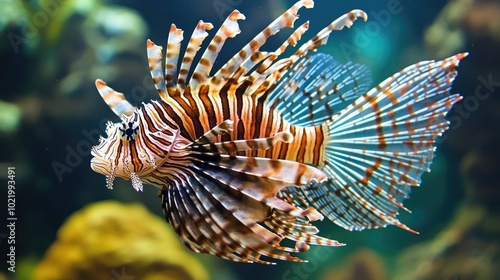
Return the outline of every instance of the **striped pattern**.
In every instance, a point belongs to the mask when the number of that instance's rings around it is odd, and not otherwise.
[[[370,72],[365,66],[353,63],[340,64],[327,55],[306,56],[326,42],[332,31],[350,27],[358,17],[367,20],[365,12],[356,9],[340,17],[300,46],[296,46],[309,27],[308,21],[299,25],[274,53],[259,50],[270,37],[285,28],[293,28],[300,8],[313,8],[313,0],[303,0],[296,3],[257,35],[219,69],[212,71],[213,64],[226,41],[240,33],[238,21],[246,18],[238,10],[232,12],[217,31],[196,63],[194,57],[213,26],[202,21],[197,24],[181,59],[182,30],[171,25],[166,48],[164,71],[162,48],[147,40],[147,52],[151,75],[160,99],[134,108],[120,93],[110,88],[101,80],[96,81],[97,90],[116,115],[122,119],[122,123],[109,123],[106,130],[107,135],[93,148],[91,166],[94,171],[106,175],[108,188],[112,188],[115,177],[131,180],[133,188],[141,192],[144,183],[158,187],[165,216],[186,246],[195,252],[211,254],[233,261],[273,264],[273,260],[303,261],[289,253],[307,252],[309,245],[342,246],[339,242],[318,236],[318,230],[311,222],[327,218],[347,229],[377,228],[391,224],[412,231],[395,218],[403,199],[407,197],[411,186],[419,184],[422,173],[428,171],[434,149],[434,139],[447,129],[448,123],[443,117],[460,97],[448,94],[462,54],[438,62],[424,61],[408,67],[370,90]],[[286,238],[295,242],[293,247],[282,246],[281,241]],[[290,47],[297,47],[290,57],[280,57]]]

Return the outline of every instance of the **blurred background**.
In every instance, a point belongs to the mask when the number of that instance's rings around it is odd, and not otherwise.
[[[342,14],[356,8],[362,9],[369,14],[369,22],[357,21],[353,27],[331,34],[328,45],[319,48],[320,52],[332,54],[338,60],[364,63],[372,69],[374,83],[380,82],[397,71],[420,60],[441,59],[465,50],[471,54],[462,61],[452,91],[460,93],[465,97],[449,114],[450,128],[439,142],[431,173],[424,174],[422,185],[414,190],[405,204],[413,213],[401,213],[400,220],[421,234],[415,235],[395,227],[361,232],[348,232],[327,221],[318,224],[323,235],[349,244],[338,248],[313,248],[301,256],[311,261],[307,264],[281,262],[274,266],[232,263],[215,257],[195,254],[184,248],[163,218],[156,188],[148,186],[140,193],[135,192],[128,181],[116,180],[112,192],[105,187],[105,177],[90,170],[90,147],[97,142],[107,120],[119,121],[96,92],[94,80],[101,78],[136,104],[157,98],[148,70],[145,43],[148,37],[159,45],[165,44],[171,22],[184,30],[186,42],[199,19],[215,24],[211,36],[231,11],[238,8],[248,19],[240,22],[241,34],[227,42],[217,60],[214,69],[222,64],[295,1],[191,0],[176,1],[20,0],[1,0],[0,53],[0,176],[3,186],[0,193],[2,221],[6,221],[8,167],[15,167],[16,175],[15,273],[8,271],[9,263],[1,262],[0,279],[245,279],[462,279],[500,279],[500,190],[497,176],[500,170],[500,2],[493,0],[416,1],[398,0],[316,1],[314,10],[301,10],[297,25],[310,19],[310,29],[303,38],[307,39]],[[3,226],[0,230],[0,261],[9,253],[9,229]],[[263,49],[274,50],[291,32],[285,30],[270,39]]]

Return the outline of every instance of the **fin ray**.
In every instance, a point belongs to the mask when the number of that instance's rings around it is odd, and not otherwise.
[[[336,223],[348,229],[357,229],[383,227],[390,224],[412,231],[395,218],[398,208],[406,209],[400,202],[409,195],[411,186],[420,185],[420,178],[424,171],[428,171],[434,154],[434,138],[441,135],[448,127],[448,123],[444,117],[453,104],[460,100],[459,95],[449,95],[451,84],[456,75],[455,69],[465,54],[459,54],[441,61],[425,61],[411,66],[392,76],[365,94],[324,124],[326,130],[330,130],[325,150],[326,164],[323,170],[329,176],[329,180],[322,184],[314,183],[310,186],[301,189],[316,208],[323,214]]]
[[[103,100],[118,117],[122,117],[122,115],[131,116],[136,109],[136,107],[130,104],[126,99],[123,93],[115,91],[111,88],[101,79],[97,79],[95,82],[96,87]]]
[[[170,95],[174,94],[177,90],[177,80],[178,76],[177,69],[178,60],[180,52],[181,43],[183,39],[183,30],[179,29],[172,23],[170,30],[167,41],[167,46],[165,58],[165,76],[166,86],[167,90]]]
[[[147,42],[147,50],[148,62],[151,75],[156,89],[159,95],[162,100],[167,100],[167,96],[165,79],[163,73],[163,69],[161,64],[162,62],[162,47],[155,45],[152,41],[148,39]]]
[[[349,62],[345,64],[338,63],[330,55],[318,54],[311,57],[301,59],[297,63],[279,82],[266,101],[274,108],[282,114],[283,118],[292,124],[296,125],[307,126],[317,125],[331,118],[331,116],[339,112],[357,98],[368,90],[371,83],[371,73],[366,66]]]
[[[303,0],[297,2],[290,8],[277,18],[262,31],[258,34],[223,66],[221,68],[214,76],[221,77],[225,80],[234,74],[240,72],[241,74],[246,73],[255,65],[261,61],[254,58],[254,55],[258,53],[261,46],[266,42],[269,37],[274,35],[282,29],[288,27],[293,27],[294,22],[298,18],[297,13],[300,8],[304,7],[309,8],[313,8],[313,1],[307,0]]]
[[[214,26],[210,23],[206,23],[200,20],[195,28],[187,46],[186,51],[183,58],[178,77],[178,85],[180,86],[180,90],[183,90],[186,85],[187,80],[187,76],[191,68],[193,60],[201,45],[204,40],[208,35],[207,30],[211,30]]]

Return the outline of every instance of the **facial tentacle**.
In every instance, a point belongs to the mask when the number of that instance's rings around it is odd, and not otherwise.
[[[117,166],[113,166],[111,163],[111,169],[110,167],[109,175],[106,175],[106,185],[108,189],[112,190],[113,188],[113,182],[116,177],[116,174]]]
[[[123,167],[129,176],[132,183],[132,187],[137,191],[143,191],[143,185],[141,180],[140,177],[129,169],[128,165],[130,162],[130,160],[126,158],[125,163]]]

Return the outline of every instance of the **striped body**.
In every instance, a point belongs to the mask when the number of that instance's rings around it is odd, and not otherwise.
[[[365,66],[350,62],[342,64],[325,54],[306,55],[326,43],[332,31],[350,27],[358,17],[367,20],[366,13],[354,10],[340,17],[297,48],[291,56],[281,58],[285,50],[296,45],[308,28],[308,21],[297,27],[280,47],[271,53],[259,50],[269,37],[285,28],[293,28],[300,7],[313,8],[313,0],[301,0],[275,20],[216,71],[212,71],[212,66],[225,41],[240,33],[237,21],[246,18],[236,10],[231,13],[208,44],[197,64],[192,62],[213,24],[200,21],[193,32],[181,60],[180,53],[183,31],[172,24],[167,42],[164,66],[162,48],[147,40],[147,52],[151,75],[160,98],[136,108],[125,99],[124,95],[110,88],[101,80],[95,81],[98,91],[114,113],[122,119],[121,123],[108,123],[106,134],[92,150],[91,169],[106,176],[108,188],[112,188],[115,177],[130,179],[135,190],[141,191],[144,183],[159,187],[164,215],[186,246],[196,252],[212,254],[229,260],[270,264],[272,259],[303,261],[289,253],[307,251],[310,245],[339,246],[344,244],[316,235],[320,231],[311,223],[325,217],[349,231],[393,225],[414,232],[396,218],[399,208],[408,211],[401,202],[409,195],[411,186],[419,186],[421,174],[429,169],[435,151],[434,142],[449,126],[444,116],[461,97],[448,94],[459,63],[467,54],[459,54],[440,61],[423,61],[407,67],[371,89],[371,74]],[[285,247],[280,244],[283,239],[295,241],[295,247]]]
[[[294,126],[283,119],[280,113],[273,109],[264,102],[266,96],[244,95],[239,95],[237,90],[244,90],[244,85],[239,89],[229,90],[216,95],[209,95],[202,91],[196,96],[185,94],[185,98],[177,97],[171,98],[164,102],[159,101],[153,110],[161,110],[163,115],[169,117],[174,125],[178,127],[181,135],[192,141],[200,137],[207,131],[226,120],[232,120],[234,124],[234,130],[229,134],[223,136],[221,140],[226,141],[241,139],[248,139],[265,138],[286,130],[292,134],[294,140],[290,143],[279,143],[266,150],[252,150],[238,153],[241,155],[279,159],[285,159],[317,165],[321,162],[324,134],[322,125],[312,127]],[[165,109],[170,106],[171,110]]]

